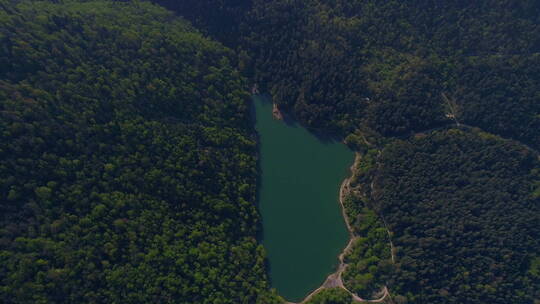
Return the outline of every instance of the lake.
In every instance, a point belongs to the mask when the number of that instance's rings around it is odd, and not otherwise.
[[[354,154],[343,143],[322,141],[300,126],[273,119],[272,114],[272,105],[270,99],[262,96],[253,97],[256,115],[256,129],[259,135],[260,145],[260,160],[261,176],[259,192],[259,206],[263,222],[263,244],[267,252],[270,266],[270,277],[273,287],[288,301],[300,301],[310,292],[320,286],[328,275],[333,272],[338,264],[338,256],[345,246],[349,238],[339,203],[339,186],[349,173],[348,169],[353,162]]]

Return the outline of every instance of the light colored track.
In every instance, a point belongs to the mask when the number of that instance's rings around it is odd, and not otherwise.
[[[347,178],[342,182],[339,193],[339,200],[346,226],[350,236],[350,239],[347,245],[338,257],[340,263],[336,271],[327,277],[323,284],[309,294],[300,302],[285,302],[285,304],[302,304],[306,303],[314,296],[324,289],[331,288],[341,288],[349,293],[354,301],[360,303],[379,303],[385,300],[389,293],[388,289],[385,285],[381,291],[382,295],[376,299],[363,299],[346,288],[342,279],[342,275],[348,265],[344,261],[345,255],[351,251],[354,244],[358,237],[356,236],[346,213],[344,202],[351,189],[350,183],[355,177],[355,170],[359,163],[362,156],[357,152],[355,155],[355,160],[353,164],[350,168],[351,176]],[[393,259],[393,253],[392,255],[392,261]]]

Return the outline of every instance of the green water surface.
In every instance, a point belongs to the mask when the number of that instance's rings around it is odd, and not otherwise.
[[[323,142],[319,140],[305,129],[295,125],[292,126],[272,118],[272,105],[268,98],[253,97],[256,111],[256,129],[259,133],[261,154],[260,166],[262,171],[259,202],[263,221],[263,244],[266,249],[270,265],[270,276],[272,283],[282,297],[290,301],[301,301],[308,293],[322,284],[328,274],[334,272],[338,262],[337,257],[348,241],[348,235],[338,200],[340,184],[348,174],[348,167],[352,164],[354,155],[344,144]]]

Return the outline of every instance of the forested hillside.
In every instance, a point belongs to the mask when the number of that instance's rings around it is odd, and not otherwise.
[[[141,1],[62,1],[0,0],[0,303],[281,303],[268,283],[264,250],[255,239],[261,227],[256,206],[257,146],[248,108],[247,84],[257,83],[263,92],[269,92],[279,108],[313,131],[338,138],[363,155],[355,172],[346,208],[357,241],[347,255],[343,282],[348,289],[368,299],[387,287],[393,303],[443,303],[538,304],[540,295],[540,4],[537,0],[421,1],[377,0],[152,0],[175,12]],[[308,303],[350,303],[350,295],[342,289],[325,289]],[[228,49],[207,37],[219,39]]]
[[[478,124],[486,130],[540,147],[539,134],[530,130],[540,126],[540,112],[537,91],[540,43],[539,26],[540,4],[536,1],[505,1],[486,0],[473,2],[453,1],[366,1],[282,0],[268,1],[256,0],[248,17],[244,41],[251,54],[257,82],[269,90],[277,103],[309,127],[345,136],[355,130],[386,136],[404,135],[454,122],[447,114],[452,114],[461,122],[473,125]],[[455,104],[452,112],[443,94]]]
[[[190,21],[199,30],[214,37],[228,46],[234,47],[237,46],[239,39],[239,32],[247,13],[250,9],[252,4],[252,0],[180,0],[151,0],[151,1],[175,12]]]
[[[466,132],[454,129],[435,133],[407,141],[397,141],[385,147],[378,160],[379,165],[369,169],[363,178],[370,195],[371,207],[384,218],[391,234],[396,251],[395,272],[388,281],[395,299],[413,303],[532,303],[539,299],[540,281],[538,266],[540,247],[540,166],[537,154],[519,145],[482,132]]]
[[[313,130],[344,137],[351,147],[364,153],[362,161],[366,163],[358,173],[356,198],[348,207],[353,218],[359,240],[348,257],[349,267],[343,277],[346,286],[361,296],[373,296],[387,285],[395,302],[405,303],[532,303],[539,300],[538,252],[540,236],[538,162],[538,150],[540,146],[539,28],[540,4],[536,1],[397,1],[255,0],[247,19],[242,46],[250,51],[255,82],[270,92],[277,105]],[[395,263],[389,263],[389,249],[381,244],[387,228],[395,245]]]
[[[189,25],[161,8],[140,2],[120,3],[94,1],[82,3],[67,1],[61,3],[1,1],[0,9],[0,303],[271,303],[276,299],[270,293],[266,276],[264,251],[255,238],[259,228],[259,218],[255,205],[256,145],[249,115],[244,82],[230,64],[232,52],[215,42],[205,39]]]

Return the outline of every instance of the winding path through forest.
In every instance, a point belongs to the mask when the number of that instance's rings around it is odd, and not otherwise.
[[[350,168],[351,176],[345,179],[341,185],[339,195],[339,200],[347,229],[350,235],[350,239],[347,245],[338,257],[339,265],[336,271],[328,276],[322,285],[310,293],[300,302],[285,302],[285,304],[303,304],[308,302],[314,296],[326,288],[341,288],[349,293],[354,301],[360,303],[379,303],[384,301],[390,294],[387,286],[384,286],[380,293],[380,297],[376,299],[364,299],[347,289],[342,280],[342,275],[348,265],[344,261],[345,255],[351,251],[354,243],[359,237],[354,232],[350,224],[345,208],[344,201],[348,194],[352,191],[350,183],[355,177],[355,169],[360,162],[361,156],[357,151],[355,154],[355,160],[353,164]],[[454,116],[455,124],[438,127],[422,131],[416,132],[416,134],[435,131],[448,128],[467,129],[472,130],[477,129],[482,130],[481,128],[457,122],[457,117]],[[391,251],[391,260],[395,264],[395,251],[386,222],[383,217],[383,222],[389,238]],[[540,158],[540,152],[526,144],[513,139],[501,138],[504,140],[511,140],[521,145],[534,153]],[[372,193],[374,190],[374,181],[370,185]],[[369,145],[366,139],[363,140]]]
[[[351,176],[347,178],[342,182],[339,193],[339,200],[341,207],[343,217],[348,231],[350,235],[350,239],[347,245],[338,257],[339,265],[336,271],[328,276],[322,285],[309,294],[300,302],[285,302],[285,304],[302,304],[306,303],[314,296],[326,288],[341,288],[349,293],[355,302],[364,303],[379,303],[385,300],[389,293],[388,289],[386,286],[380,291],[381,296],[376,299],[364,299],[347,289],[342,280],[342,275],[348,265],[344,262],[345,255],[351,251],[354,244],[358,237],[354,232],[347,215],[344,203],[347,196],[351,191],[351,182],[355,177],[355,169],[359,164],[361,157],[360,153],[356,152],[355,155],[355,159],[353,164],[350,168]],[[392,262],[394,259],[392,249]]]

